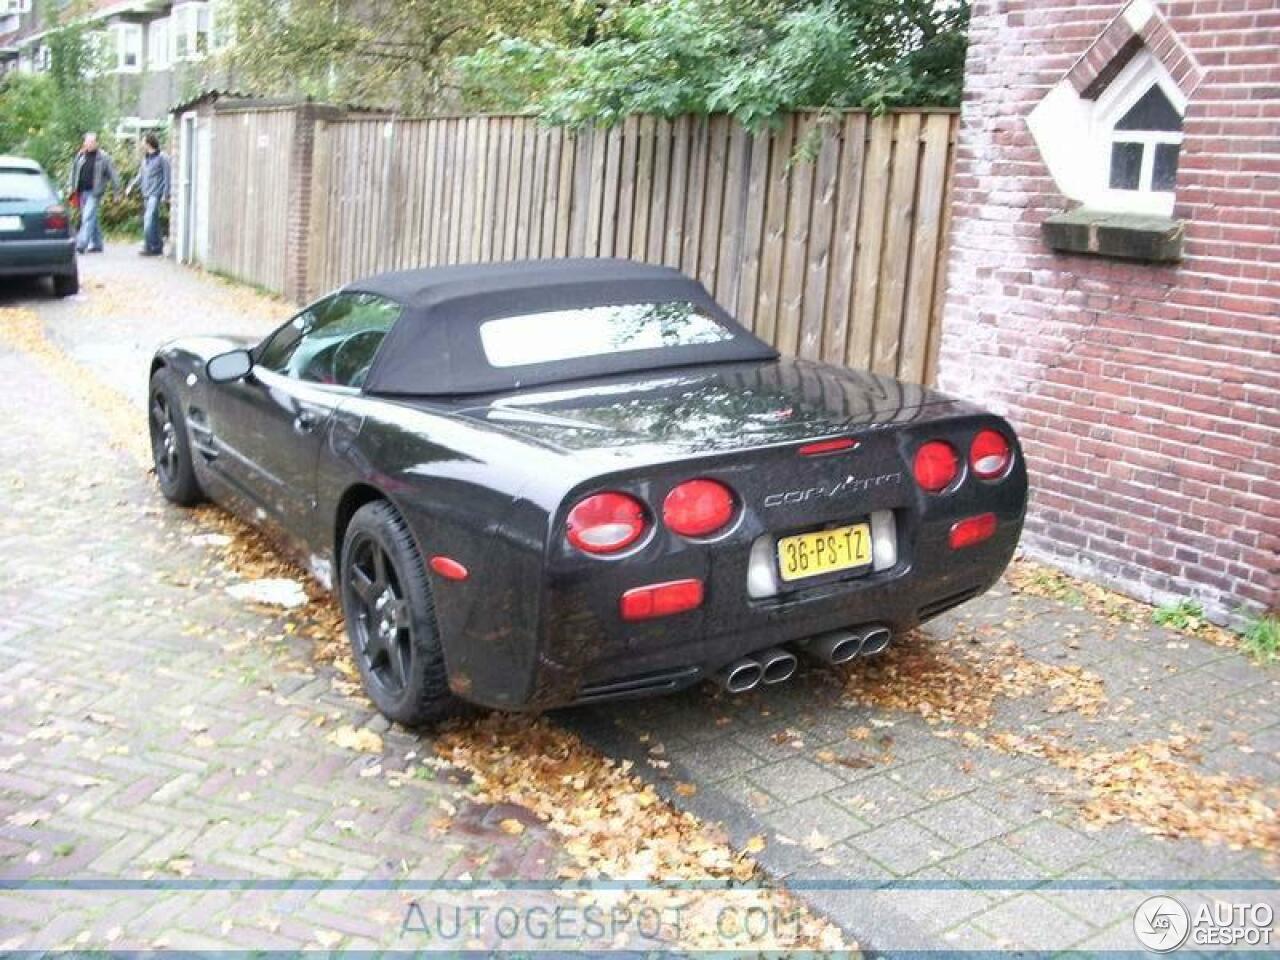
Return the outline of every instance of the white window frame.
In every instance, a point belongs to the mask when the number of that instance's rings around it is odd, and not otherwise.
[[[159,71],[168,70],[171,66],[171,51],[170,28],[171,23],[169,17],[161,17],[150,21],[147,25],[147,69]]]
[[[7,15],[17,15],[30,13],[32,9],[32,0],[0,0],[0,16]]]
[[[143,29],[141,24],[129,22],[117,22],[109,27],[114,55],[113,73],[130,74],[142,72],[145,55]],[[125,62],[129,52],[130,40],[133,41],[135,61],[132,65]]]
[[[226,0],[207,0],[208,12],[208,49],[214,53],[220,53],[235,45],[235,24],[230,5]]]
[[[172,63],[202,60],[209,48],[209,37],[210,17],[208,3],[203,0],[186,0],[173,5],[170,14],[170,59]],[[185,40],[183,49],[179,49],[179,38]],[[203,35],[205,39],[202,46],[199,38]]]
[[[1116,125],[1153,85],[1157,85],[1180,115],[1185,116],[1188,101],[1164,66],[1146,49],[1141,49],[1125,66],[1100,95],[1093,109],[1089,150],[1091,195],[1086,204],[1097,209],[1169,216],[1174,211],[1175,191],[1152,191],[1151,186],[1156,143],[1183,144],[1182,131],[1118,131]],[[1110,182],[1112,146],[1117,142],[1136,142],[1145,145],[1138,190],[1111,189]]]

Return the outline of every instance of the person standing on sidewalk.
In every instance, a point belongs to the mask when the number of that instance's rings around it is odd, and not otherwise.
[[[96,133],[90,132],[85,134],[82,148],[77,154],[71,170],[70,188],[77,198],[81,214],[81,223],[76,242],[77,253],[102,252],[104,244],[98,215],[101,201],[109,188],[119,189],[120,181],[111,159],[99,146]]]
[[[126,195],[136,187],[140,189],[144,204],[144,242],[140,254],[146,256],[158,256],[163,254],[164,240],[160,231],[160,205],[168,202],[171,182],[169,159],[160,151],[158,137],[153,133],[147,133],[143,138],[144,155],[139,172],[126,190]]]

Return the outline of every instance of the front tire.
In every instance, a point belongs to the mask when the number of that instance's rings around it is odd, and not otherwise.
[[[206,499],[195,475],[185,417],[181,404],[180,395],[171,372],[163,367],[153,374],[150,384],[148,414],[154,468],[161,491],[168,500],[181,506],[192,506]]]
[[[340,575],[341,598],[349,641],[366,691],[379,711],[391,720],[410,728],[434,723],[459,713],[462,705],[449,688],[431,591],[420,554],[402,517],[387,501],[376,501],[359,508],[351,520],[344,537]]]

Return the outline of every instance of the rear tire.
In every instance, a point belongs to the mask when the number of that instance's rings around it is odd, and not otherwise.
[[[340,590],[348,637],[366,692],[379,711],[389,719],[410,728],[431,724],[460,713],[464,705],[450,691],[431,591],[422,560],[405,521],[389,502],[375,501],[362,506],[351,519],[344,536],[340,575]]]
[[[55,295],[60,298],[64,298],[75,295],[79,292],[79,285],[78,268],[74,263],[69,273],[53,275],[53,287]]]
[[[150,382],[148,416],[154,468],[161,491],[168,500],[182,506],[191,506],[203,501],[205,497],[195,474],[185,416],[182,408],[180,394],[171,371],[163,366],[153,374]]]

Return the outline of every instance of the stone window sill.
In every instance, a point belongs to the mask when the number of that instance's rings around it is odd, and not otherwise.
[[[1178,262],[1181,258],[1184,233],[1184,221],[1166,217],[1143,214],[1118,213],[1078,208],[1051,217],[1042,223],[1042,232],[1047,244],[1056,251],[1158,263]]]

